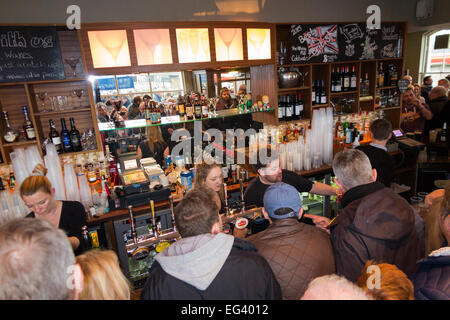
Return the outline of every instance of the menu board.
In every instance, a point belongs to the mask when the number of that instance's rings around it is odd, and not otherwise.
[[[291,25],[291,63],[295,64],[308,63],[316,63],[340,61],[353,60],[365,60],[385,58],[394,58],[401,57],[402,41],[402,32],[400,24],[390,23],[385,23],[381,25],[381,29],[375,30],[368,30],[365,23],[351,23],[349,24],[333,24],[329,25],[309,24],[305,24]]]
[[[4,26],[0,26],[0,82],[19,82],[43,80],[60,80],[65,78],[58,38],[55,27],[21,27],[17,26],[13,27]]]

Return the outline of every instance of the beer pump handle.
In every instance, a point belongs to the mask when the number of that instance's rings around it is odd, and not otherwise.
[[[225,183],[223,183],[224,193],[224,205],[225,215],[228,216],[229,212],[228,207],[227,190],[227,184]]]
[[[129,205],[128,207],[129,213],[131,224],[131,233],[134,243],[137,244],[137,235],[134,221],[134,217],[132,209],[133,208],[132,205]]]
[[[154,232],[155,238],[159,238],[158,237],[159,232],[158,227],[156,223],[155,215],[154,204],[154,200],[150,200],[150,204],[152,213],[152,221]]]
[[[173,231],[176,231],[176,229],[174,213],[173,197],[171,194],[169,197],[170,206],[172,225]]]

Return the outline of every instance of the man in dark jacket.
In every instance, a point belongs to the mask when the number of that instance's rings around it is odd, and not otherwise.
[[[336,176],[335,182],[344,193],[341,204],[343,209],[330,226],[332,246],[334,250],[337,273],[355,282],[360,275],[367,260],[394,264],[411,278],[417,267],[416,262],[424,256],[424,246],[423,239],[416,229],[416,219],[419,219],[408,202],[380,183],[376,181],[376,169],[372,169],[369,159],[363,152],[355,149],[351,149],[337,153],[333,161],[333,170]]]
[[[296,300],[301,298],[312,280],[317,277],[335,273],[335,268],[333,252],[329,236],[326,232],[314,226],[299,222],[299,215],[301,218],[303,211],[300,196],[296,188],[283,182],[279,182],[270,186],[265,192],[263,212],[265,218],[272,221],[271,225],[265,230],[246,239],[252,243],[258,248],[258,252],[267,259],[282,289],[283,299]]]
[[[281,289],[267,261],[256,252],[256,248],[250,243],[222,233],[222,223],[217,205],[213,200],[217,197],[212,190],[199,188],[191,190],[175,208],[175,222],[182,239],[176,242],[157,255],[149,273],[149,277],[141,295],[141,299],[148,300],[166,299],[171,300],[260,300],[281,299]]]
[[[429,96],[430,100],[429,106],[433,114],[433,118],[427,122],[427,129],[430,130],[438,128],[441,128],[446,121],[448,126],[450,119],[448,118],[450,106],[450,103],[447,96],[447,91],[444,87],[438,86],[432,89]]]

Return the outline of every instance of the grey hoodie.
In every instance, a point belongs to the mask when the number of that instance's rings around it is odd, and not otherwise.
[[[234,237],[223,233],[217,234],[204,234],[196,236],[184,238],[176,242],[154,257],[166,273],[195,287],[200,290],[206,290],[213,281],[221,269],[229,255],[234,242]]]

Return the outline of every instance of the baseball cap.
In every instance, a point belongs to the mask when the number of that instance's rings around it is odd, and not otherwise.
[[[278,182],[270,186],[265,192],[263,201],[264,203],[264,208],[270,217],[274,219],[281,219],[293,217],[298,217],[300,211],[302,207],[301,199],[299,193],[296,188],[288,184],[282,182]]]

